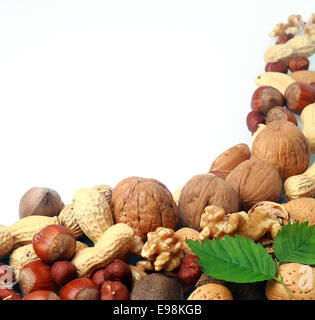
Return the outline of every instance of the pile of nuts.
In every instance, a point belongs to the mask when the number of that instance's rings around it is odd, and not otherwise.
[[[213,161],[208,172],[194,176],[180,189],[172,194],[164,184],[154,179],[130,177],[121,181],[114,188],[104,185],[81,189],[74,192],[71,203],[65,205],[57,192],[48,188],[34,187],[27,191],[21,199],[19,209],[20,220],[10,226],[0,226],[0,256],[4,262],[0,266],[0,300],[180,300],[186,298],[190,300],[277,299],[289,299],[285,290],[272,280],[259,284],[235,284],[214,279],[205,274],[198,264],[198,259],[186,244],[187,239],[203,241],[237,234],[261,244],[273,254],[273,239],[284,224],[296,221],[308,221],[310,225],[315,225],[315,163],[310,164],[311,153],[315,153],[315,71],[309,71],[309,58],[315,51],[315,39],[314,34],[315,14],[306,24],[299,15],[290,16],[286,24],[277,24],[270,36],[278,36],[277,43],[265,52],[266,72],[256,78],[255,82],[259,87],[252,96],[251,105],[252,110],[247,116],[247,125],[253,135],[251,148],[243,143],[231,147]],[[297,291],[297,264],[284,264],[279,268],[284,280],[293,293]],[[315,299],[314,287],[299,290],[296,299]],[[302,127],[300,131],[295,114],[300,115]],[[283,190],[288,202],[281,203]],[[294,35],[304,31],[304,35]]]

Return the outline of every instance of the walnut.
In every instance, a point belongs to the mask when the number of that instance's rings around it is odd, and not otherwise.
[[[259,159],[265,161],[278,170],[283,181],[291,176],[301,174],[307,169],[311,152],[309,144],[302,132],[292,123],[287,121],[273,121],[267,125],[257,136],[253,142],[252,147],[252,159]]]
[[[285,207],[284,205],[275,202],[267,201],[261,201],[254,205],[248,212],[250,215],[257,207],[262,208],[272,214],[277,216],[281,222],[281,224],[286,224],[290,221],[293,222],[292,218],[290,218],[289,213]]]
[[[282,181],[278,171],[269,164],[260,160],[246,160],[237,166],[228,176],[225,181],[232,185],[240,200],[240,208],[247,211],[254,205],[261,201],[278,201],[280,197],[282,188]]]
[[[245,212],[239,212],[231,214],[226,214],[224,209],[220,207],[214,206],[207,206],[205,210],[201,217],[200,226],[202,230],[199,235],[200,240],[204,240],[205,238],[212,239],[216,237],[219,238],[223,238],[225,234],[231,235],[235,233],[238,228],[240,224],[245,222],[245,218],[243,216],[248,214]]]
[[[246,212],[239,212],[231,214],[226,214],[222,208],[211,206],[207,207],[201,219],[201,226],[203,229],[200,234],[200,240],[204,240],[205,238],[212,239],[215,237],[220,238],[224,238],[225,235],[234,236],[236,233],[245,238],[250,238],[255,241],[257,241],[263,237],[266,233],[270,233],[271,237],[274,239],[281,226],[282,221],[275,215],[260,207],[255,208],[255,209],[247,214]]]
[[[137,263],[137,267],[141,268],[143,270],[152,270],[152,264],[155,271],[171,271],[179,267],[184,256],[183,248],[182,247],[182,243],[175,238],[174,234],[174,230],[167,228],[162,227],[158,227],[156,230],[147,234],[147,242],[145,243],[141,252],[141,256],[147,259],[147,261],[141,261]]]
[[[275,37],[280,35],[284,33],[287,33],[296,34],[302,31],[305,25],[305,23],[302,18],[301,15],[290,15],[288,18],[288,23],[279,23],[274,27],[272,31],[269,35],[271,37]]]
[[[175,230],[177,228],[178,218],[178,208],[170,192],[165,185],[155,179],[151,179],[135,177],[131,177],[123,180],[114,188],[111,201],[113,215],[116,223],[125,223],[134,229],[136,235],[141,237],[145,242],[147,233],[154,230],[158,227],[163,227],[170,228]]]
[[[209,173],[210,174],[197,175],[190,179],[183,188],[179,200],[179,212],[181,224],[184,226],[199,230],[200,226],[200,218],[206,206],[212,205],[222,207],[226,213],[238,212],[239,201],[238,197],[232,186],[217,176]]]

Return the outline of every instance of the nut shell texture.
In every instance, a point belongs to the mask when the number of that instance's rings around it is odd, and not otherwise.
[[[205,207],[212,205],[222,207],[226,213],[233,213],[238,211],[239,203],[239,199],[236,192],[234,191],[233,187],[222,179],[212,174],[205,174],[203,175],[197,175],[190,179],[183,188],[179,201],[179,206],[180,220],[183,226],[192,228],[198,230],[200,229],[200,221],[201,215],[204,211]]]
[[[0,257],[1,257],[7,254],[13,248],[14,240],[12,234],[10,230],[7,226],[1,225],[0,226]]]
[[[247,210],[260,201],[270,201],[277,202],[280,197],[282,186],[282,181],[278,171],[266,162],[259,160],[246,160],[235,168],[226,178],[226,182],[230,183],[238,195],[241,202],[241,208]]]
[[[182,286],[180,282],[176,277],[172,277],[159,273],[154,273],[146,276],[140,280],[136,282],[132,291],[130,295],[130,300],[183,300],[183,290]]]
[[[288,203],[283,204],[283,205],[289,213],[290,217],[296,221],[303,222],[309,221],[309,225],[315,225],[315,199],[313,198],[300,198],[288,202]]]
[[[110,263],[115,259],[124,259],[126,255],[130,250],[130,247],[133,242],[134,236],[134,232],[132,228],[125,224],[116,224],[111,227],[107,229],[103,235],[95,245],[96,246],[83,249],[76,253],[72,261],[77,270],[79,277],[91,276],[93,272],[104,267]]]
[[[310,159],[310,146],[302,132],[292,123],[285,121],[273,121],[266,126],[257,136],[253,142],[252,149],[252,159],[257,159],[265,161],[278,170],[283,181],[288,178],[288,177],[302,173],[306,170]]]
[[[10,256],[9,263],[12,268],[14,268],[17,273],[21,270],[24,266],[33,261],[39,260],[33,248],[33,244],[29,244],[18,248],[13,251]]]
[[[148,232],[153,231],[160,226],[176,230],[178,221],[178,209],[172,195],[165,185],[154,179],[134,177],[130,177],[120,182],[114,189],[111,203],[112,205],[114,217],[116,223],[124,223],[132,227],[135,231],[135,235],[140,236],[142,240],[146,240],[146,236]]]
[[[58,216],[61,225],[69,229],[72,233],[75,238],[79,238],[83,236],[83,232],[76,218],[75,213],[73,209],[73,204],[69,204],[65,206],[64,207]]]
[[[35,216],[30,216],[21,219],[9,227],[10,230],[14,239],[14,248],[16,248],[28,244],[32,243],[33,236],[43,228],[49,225],[55,224],[59,224],[59,221],[57,217]]]
[[[95,188],[86,188],[78,190],[74,193],[73,198],[73,207],[75,215],[80,227],[89,239],[90,238],[95,244],[98,240],[109,227],[113,225],[113,219],[109,204],[108,203],[104,194]]]
[[[294,300],[315,300],[315,269],[310,267],[295,263],[289,263],[287,264],[282,264],[280,267],[280,272],[284,282],[288,289],[290,290],[294,297]],[[269,300],[291,300],[287,292],[282,284],[274,281],[275,280],[269,280],[266,285],[266,295]],[[303,278],[307,279],[305,272],[311,272],[311,277],[308,276],[310,283],[304,283]],[[311,287],[305,287],[302,285],[307,285],[307,284]],[[307,269],[311,268],[311,270]]]
[[[209,283],[201,286],[196,289],[192,292],[188,298],[188,300],[233,300],[233,297],[231,291],[226,287],[220,284]]]
[[[54,190],[48,188],[38,187],[33,187],[24,194],[20,201],[19,210],[20,219],[21,218],[34,215],[45,216],[57,216],[63,207],[64,205],[58,193]]]

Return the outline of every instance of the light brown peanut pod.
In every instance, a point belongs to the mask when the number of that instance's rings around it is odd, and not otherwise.
[[[77,220],[73,209],[73,205],[71,204],[67,204],[62,210],[58,216],[61,225],[68,228],[72,233],[75,238],[79,238],[83,236],[83,232]]]
[[[301,112],[302,131],[309,143],[311,148],[312,153],[315,153],[315,103],[314,103],[310,105],[309,105],[303,109],[302,114]]]
[[[115,259],[124,259],[127,254],[131,251],[131,246],[134,242],[133,243],[134,236],[134,232],[132,228],[125,224],[119,223],[108,228],[102,236],[95,245],[94,247],[86,248],[80,251],[76,254],[72,260],[72,262],[75,266],[77,270],[79,277],[89,277],[95,270],[100,269],[104,267]]]
[[[49,225],[55,224],[59,225],[58,217],[36,216],[29,216],[24,218],[23,218],[18,221],[9,227],[9,229],[13,237],[14,241],[14,249],[21,246],[32,243],[33,235],[38,232],[43,228]]]
[[[21,269],[27,264],[33,261],[40,260],[37,256],[33,248],[33,244],[28,244],[14,250],[11,254],[10,256],[9,263],[16,273],[17,277]]]
[[[113,219],[110,207],[108,203],[104,194],[95,188],[86,188],[76,191],[73,195],[73,208],[75,215],[80,227],[86,236],[95,244],[108,228],[113,225]]]
[[[289,201],[292,200],[300,198],[313,198],[315,195],[315,161],[303,174],[297,175],[290,177],[285,181],[284,186],[284,191],[286,196]]]
[[[282,95],[284,95],[286,90],[288,86],[295,82],[296,82],[293,78],[288,75],[282,73],[276,72],[266,72],[261,74],[255,78],[255,84],[258,86],[269,86],[273,87],[277,89],[281,92]]]
[[[10,252],[13,247],[14,240],[12,234],[7,226],[1,225],[0,226],[0,257],[4,256],[5,255]]]

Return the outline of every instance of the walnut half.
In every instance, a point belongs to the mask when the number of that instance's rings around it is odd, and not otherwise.
[[[225,214],[225,211],[221,208],[213,206],[207,206],[201,218],[201,225],[202,230],[200,233],[200,240],[204,240],[205,238],[212,239],[215,237],[222,238],[226,235],[234,236],[236,233],[246,238],[250,238],[255,241],[257,241],[262,238],[265,234],[270,233],[271,237],[274,239],[281,226],[282,222],[276,215],[261,207],[257,207],[248,213],[244,212],[239,212],[231,214]]]
[[[162,227],[158,227],[156,230],[147,234],[147,241],[144,245],[141,252],[141,256],[147,259],[146,261],[139,261],[136,266],[144,270],[151,270],[160,271],[162,270],[167,271],[171,271],[177,268],[180,264],[184,256],[183,248],[182,247],[182,243],[175,238],[174,234],[174,230],[167,228]]]

